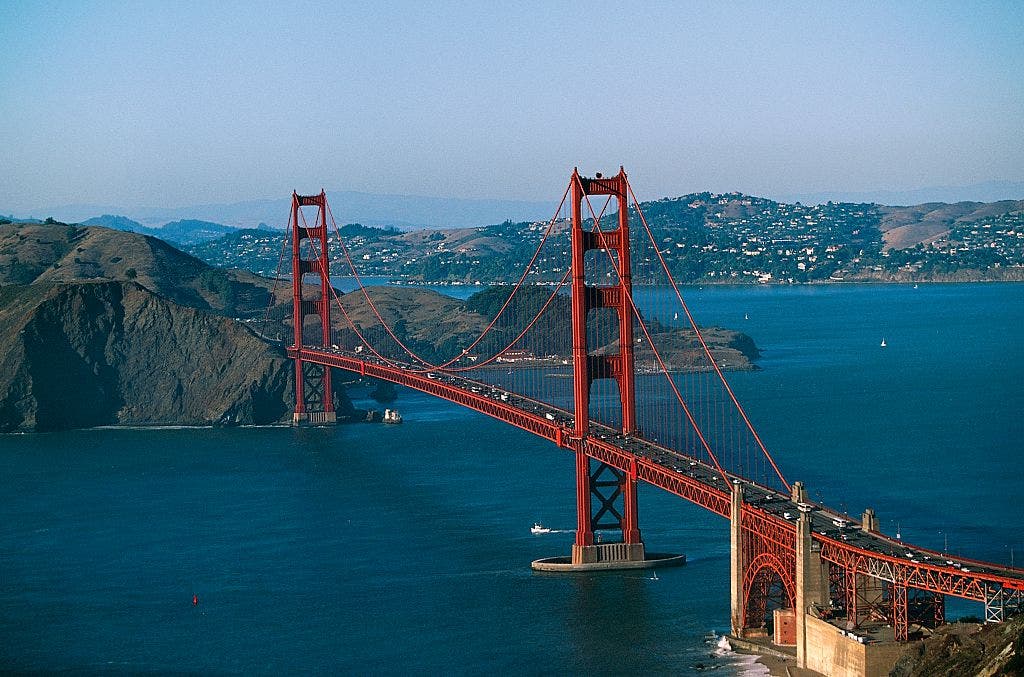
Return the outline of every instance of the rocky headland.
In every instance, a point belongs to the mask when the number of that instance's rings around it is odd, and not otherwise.
[[[289,419],[292,408],[294,370],[279,343],[263,340],[256,331],[269,306],[285,306],[290,300],[290,288],[247,272],[217,269],[153,237],[99,228],[56,224],[7,224],[0,227],[0,432],[41,431],[109,425],[209,425],[278,423]],[[357,416],[340,387],[335,394],[340,416]]]

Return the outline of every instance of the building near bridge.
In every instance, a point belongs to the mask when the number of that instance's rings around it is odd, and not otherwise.
[[[531,351],[523,349],[508,349],[501,353],[496,359],[497,362],[506,363],[514,363],[536,359],[534,355]]]

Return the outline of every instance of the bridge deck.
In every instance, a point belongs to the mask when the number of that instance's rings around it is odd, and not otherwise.
[[[563,448],[580,452],[727,518],[730,511],[730,489],[718,470],[693,458],[639,437],[628,437],[605,426],[593,424],[587,438],[576,437],[571,413],[481,382],[442,372],[423,372],[410,365],[338,350],[305,346],[300,350],[290,346],[288,356],[403,385],[457,403],[511,424],[546,439]],[[1013,599],[1019,605],[1024,597],[1024,570],[966,559],[916,547],[875,532],[867,532],[840,512],[819,504],[811,504],[812,537],[820,546],[822,559],[870,576],[924,590],[983,602],[997,595]],[[739,480],[744,490],[743,514],[771,523],[783,546],[792,547],[800,507],[784,494],[730,473],[729,480]]]

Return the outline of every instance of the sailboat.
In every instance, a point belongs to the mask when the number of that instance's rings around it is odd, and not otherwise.
[[[884,347],[883,348],[887,346],[885,339],[883,338],[881,341],[880,347]]]
[[[678,312],[675,312],[674,315],[673,320],[678,320],[679,318]]]

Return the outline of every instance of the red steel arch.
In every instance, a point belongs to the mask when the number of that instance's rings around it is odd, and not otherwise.
[[[784,608],[791,608],[795,606],[796,594],[795,569],[790,569],[778,555],[770,552],[762,552],[749,563],[744,573],[743,592],[744,603],[743,608],[743,627],[759,627],[764,623],[769,593],[767,583],[770,583],[772,573],[781,583],[785,593]]]

